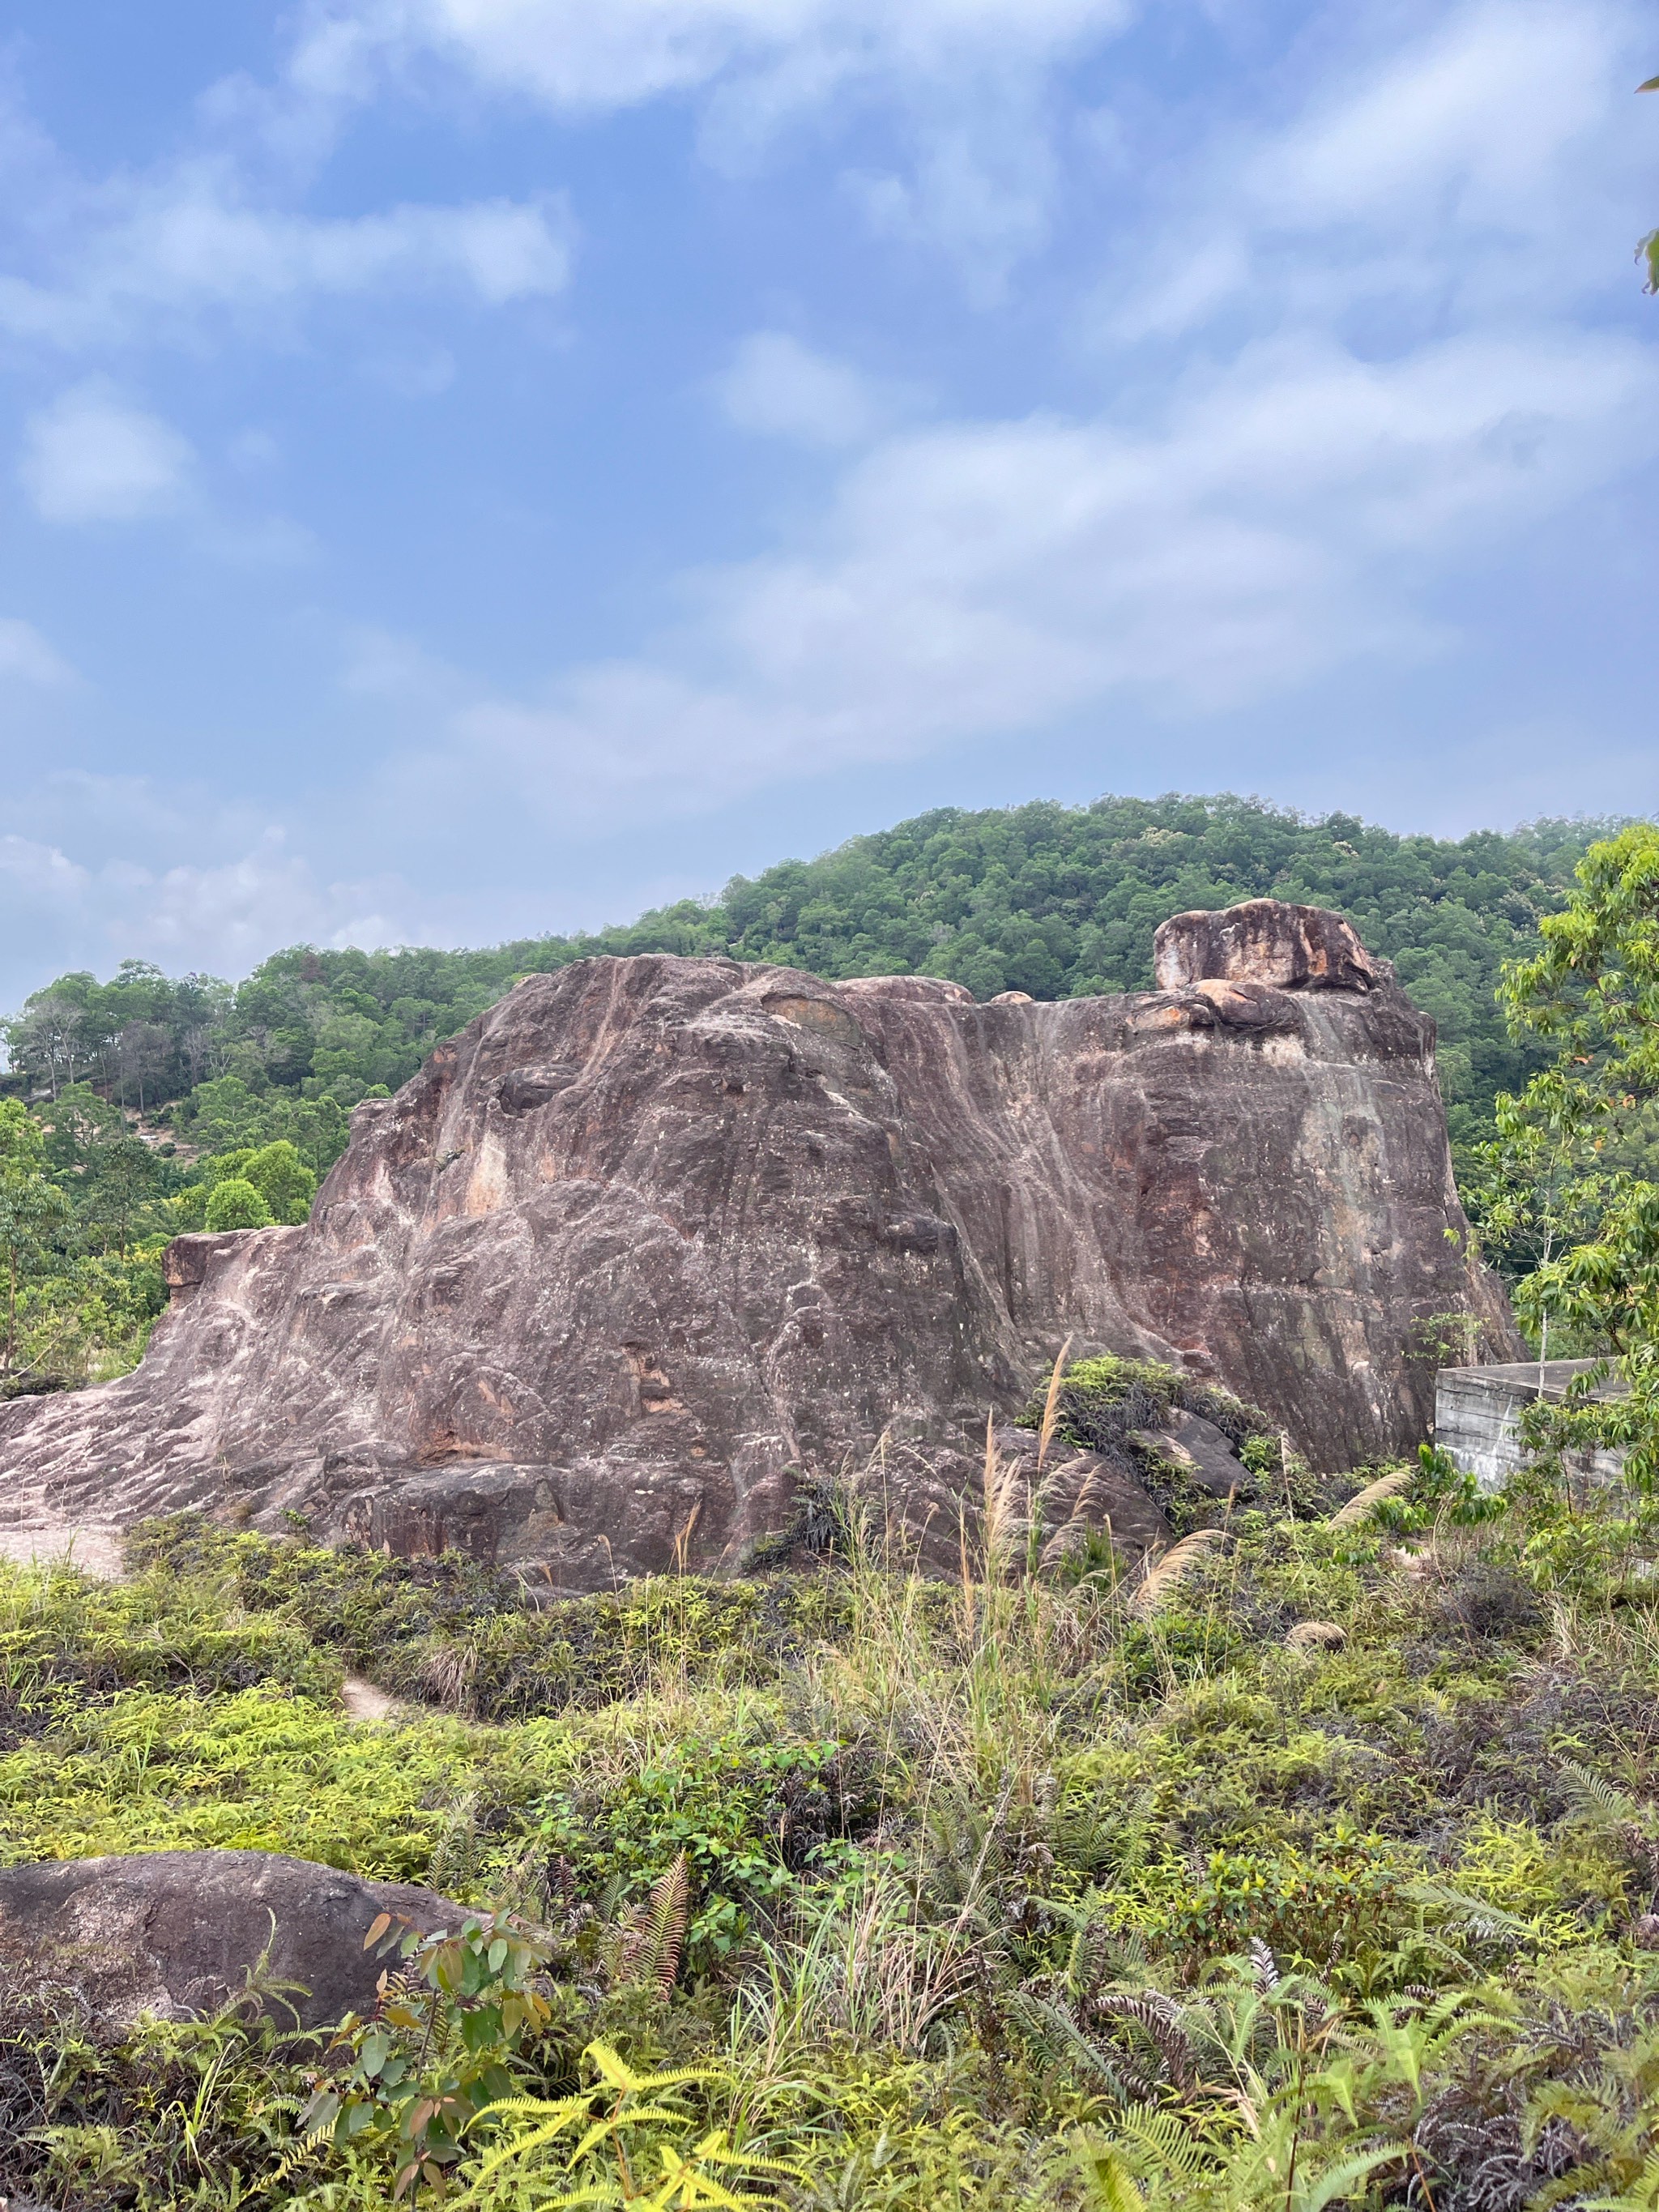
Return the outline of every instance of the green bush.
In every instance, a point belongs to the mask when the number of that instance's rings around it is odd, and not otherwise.
[[[292,1142],[280,1139],[251,1153],[241,1172],[263,1198],[274,1221],[298,1226],[307,1221],[317,1188],[317,1175],[305,1164]]]
[[[204,1213],[204,1227],[210,1233],[271,1226],[274,1217],[263,1194],[246,1176],[237,1174],[214,1185],[208,1196]]]

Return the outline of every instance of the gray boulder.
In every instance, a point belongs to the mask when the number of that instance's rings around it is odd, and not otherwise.
[[[367,1881],[329,1867],[256,1851],[206,1850],[37,1863],[0,1870],[0,1973],[26,1985],[53,1984],[73,1990],[105,2031],[121,2032],[146,2014],[168,2018],[208,2015],[246,1987],[248,1974],[268,1952],[264,1978],[296,1986],[271,1998],[268,2008],[286,2023],[290,2005],[304,2027],[332,2027],[348,2012],[372,2010],[383,1961],[363,1948],[364,1936],[380,1912],[400,1916],[425,1933],[458,1925],[464,1909],[420,1887]]]

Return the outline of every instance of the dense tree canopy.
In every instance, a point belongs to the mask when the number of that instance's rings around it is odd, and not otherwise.
[[[87,1080],[118,1104],[145,1109],[167,1100],[179,1137],[210,1153],[286,1140],[319,1173],[344,1146],[346,1109],[409,1079],[434,1044],[465,1024],[523,973],[555,969],[590,953],[666,951],[783,962],[830,976],[917,971],[953,977],[984,998],[1012,988],[1044,998],[1149,987],[1152,933],[1170,913],[1267,894],[1333,906],[1352,917],[1370,947],[1395,960],[1403,984],[1440,1024],[1442,1079],[1455,1139],[1468,1141],[1485,1129],[1496,1092],[1518,1090],[1543,1060],[1542,1048],[1511,1040],[1494,995],[1502,963],[1535,950],[1538,918],[1560,906],[1576,861],[1604,823],[1548,822],[1450,842],[1396,835],[1340,813],[1316,818],[1226,794],[1213,798],[1105,799],[1077,809],[1045,802],[979,812],[939,809],[808,861],[785,861],[704,902],[685,901],[598,933],[520,941],[480,951],[289,949],[235,987],[200,975],[172,981],[143,963],[125,962],[109,983],[72,973],[39,991],[4,1030],[19,1086],[51,1098]]]

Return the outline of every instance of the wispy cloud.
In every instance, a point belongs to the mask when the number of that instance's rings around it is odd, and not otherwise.
[[[1183,714],[1235,708],[1365,655],[1429,653],[1445,641],[1425,602],[1425,584],[1511,532],[1532,525],[1626,463],[1634,420],[1659,447],[1659,368],[1627,341],[1537,332],[1506,339],[1454,339],[1393,364],[1363,364],[1330,343],[1269,344],[1180,391],[1159,422],[1137,429],[1044,416],[1018,424],[958,424],[888,438],[852,469],[815,543],[695,580],[691,617],[653,657],[580,670],[532,699],[481,701],[459,717],[461,745],[552,813],[581,805],[602,818],[650,787],[657,800],[704,805],[769,781],[1031,728],[1128,696]]]
[[[1009,753],[1086,729],[1103,775],[1182,779],[1144,750],[1146,729],[1180,727],[1218,748],[1266,702],[1312,757],[1308,686],[1352,689],[1405,667],[1496,661],[1526,620],[1493,605],[1507,559],[1587,538],[1623,475],[1659,449],[1659,357],[1617,296],[1652,194],[1614,125],[1644,31],[1632,0],[1305,0],[1288,11],[1178,3],[1112,55],[1127,0],[321,0],[301,10],[283,82],[225,87],[198,109],[190,156],[87,180],[23,126],[0,145],[14,252],[0,288],[0,331],[33,380],[19,465],[25,499],[58,531],[173,516],[211,553],[234,551],[232,472],[303,502],[310,424],[271,378],[246,402],[269,432],[190,412],[189,381],[114,360],[109,381],[84,380],[100,350],[177,341],[200,363],[302,345],[340,387],[427,394],[458,424],[474,376],[523,399],[524,362],[472,343],[480,312],[551,300],[569,283],[575,221],[560,198],[525,195],[523,149],[559,163],[582,120],[655,100],[693,112],[727,213],[757,164],[817,163],[796,259],[741,257],[689,307],[662,300],[661,240],[607,237],[605,312],[580,331],[599,462],[573,410],[501,456],[470,435],[433,459],[431,516],[356,514],[277,616],[300,662],[324,633],[349,645],[331,702],[293,684],[295,740],[251,741],[245,813],[80,785],[34,808],[0,808],[0,900],[9,946],[50,942],[94,963],[128,951],[231,969],[285,939],[478,933],[570,917],[568,885],[549,913],[545,849],[844,769],[1006,741]],[[448,207],[409,201],[409,167],[369,212],[319,212],[323,155],[372,101],[410,135],[468,125],[466,170],[504,191]],[[977,301],[1018,283],[1018,311],[950,322],[935,289],[913,313],[867,249],[847,281],[846,210],[951,261]],[[706,435],[711,401],[729,424],[816,453],[759,521],[726,436],[659,487],[658,434]],[[65,719],[83,700],[46,639],[18,618],[0,623],[0,671],[21,712]],[[1142,48],[1198,27],[1254,56],[1241,88],[1214,63],[1197,90]],[[748,546],[750,557],[686,558],[662,616],[660,544]],[[602,483],[623,410],[639,405],[641,467]],[[1547,803],[1504,742],[1507,811]],[[583,506],[616,495],[575,590]],[[599,393],[633,331],[668,342]],[[418,847],[442,858],[412,885],[379,868]],[[593,612],[615,650],[554,649]],[[513,157],[492,170],[481,118],[507,122]],[[331,784],[329,805],[288,810],[296,775]],[[917,363],[915,387],[863,371],[863,360]],[[708,536],[692,503],[739,486]],[[276,525],[243,531],[245,553],[283,550]],[[650,284],[654,320],[635,319],[629,287]],[[648,135],[631,123],[613,140],[631,162]],[[584,158],[601,174],[609,148],[585,128]],[[77,623],[30,599],[55,640]],[[537,575],[558,605],[535,623]],[[337,473],[342,440],[310,449]],[[1522,726],[1511,697],[1489,726]]]
[[[742,340],[729,367],[717,380],[714,392],[732,423],[752,433],[830,448],[865,444],[890,422],[902,405],[903,396],[847,363],[811,349],[787,331],[761,330]]]
[[[339,110],[399,82],[427,90],[459,81],[516,104],[537,103],[562,114],[614,111],[675,95],[701,98],[704,153],[719,166],[742,170],[769,158],[786,131],[806,120],[883,115],[896,124],[903,164],[875,171],[854,164],[845,181],[878,230],[940,250],[956,262],[972,295],[995,298],[1012,266],[1047,236],[1058,174],[1048,90],[1061,64],[1115,37],[1138,12],[1136,0],[316,0],[296,45],[289,74],[293,91],[319,108]]]
[[[396,877],[330,880],[289,844],[283,830],[270,825],[238,851],[172,866],[143,865],[125,857],[77,858],[74,847],[15,832],[0,834],[0,915],[6,939],[0,987],[20,1000],[44,956],[58,963],[82,961],[107,971],[122,957],[137,955],[173,967],[243,973],[277,944],[298,940],[331,945],[423,941],[410,887]]]
[[[364,98],[390,70],[408,69],[432,57],[498,89],[563,109],[621,107],[732,76],[773,85],[781,74],[795,100],[820,100],[848,78],[919,78],[972,54],[1001,60],[1054,60],[1121,27],[1131,13],[1124,0],[910,0],[901,9],[884,0],[321,0],[312,8],[293,61],[293,77],[319,97]]]
[[[47,691],[71,686],[76,681],[75,671],[33,624],[19,617],[0,617],[0,681],[20,682]]]
[[[1319,90],[1279,127],[1248,135],[1224,126],[1194,150],[1152,222],[1137,228],[1116,252],[1105,327],[1114,338],[1179,338],[1217,319],[1328,321],[1354,312],[1390,319],[1370,333],[1373,345],[1407,343],[1421,326],[1520,313],[1534,320],[1544,301],[1555,314],[1606,287],[1610,267],[1590,241],[1622,242],[1640,192],[1637,162],[1607,128],[1610,95],[1628,96],[1636,49],[1634,11],[1619,0],[1471,0],[1402,39],[1387,12],[1355,10],[1324,59]]]
[[[185,334],[216,315],[241,325],[293,313],[318,299],[454,289],[489,307],[557,295],[569,281],[574,228],[562,201],[495,199],[449,207],[406,204],[351,218],[320,218],[256,203],[226,160],[196,161],[140,181],[76,196],[35,247],[36,273],[0,276],[0,331],[67,350]]]
[[[26,427],[19,476],[35,511],[46,521],[62,525],[136,521],[177,511],[189,494],[196,458],[189,441],[161,419],[127,403],[100,380],[78,386],[31,417]]]
[[[777,331],[746,339],[721,388],[732,418],[758,430],[860,447],[822,518],[763,557],[685,578],[682,623],[646,653],[568,672],[535,693],[478,697],[455,719],[451,744],[558,817],[615,818],[647,786],[658,802],[698,807],[777,780],[1052,726],[1121,702],[1179,716],[1229,714],[1377,655],[1406,661],[1452,650],[1457,637],[1440,610],[1454,581],[1659,450],[1659,355],[1588,312],[1574,284],[1540,295],[1535,269],[1512,254],[1492,267],[1492,226],[1550,232],[1560,216],[1537,205],[1566,190],[1583,238],[1607,179],[1593,141],[1630,21],[1622,6],[1475,1],[1380,58],[1333,71],[1297,112],[1244,139],[1231,122],[1194,153],[1193,173],[1208,190],[1225,167],[1239,186],[1212,228],[1212,258],[1139,301],[1107,333],[1114,395],[1097,411],[877,429],[863,382]],[[1177,325],[1206,330],[1161,380],[1120,366]],[[1192,186],[1178,176],[1142,242],[1164,269]],[[1381,325],[1355,307],[1405,285],[1415,307]],[[1547,127],[1535,111],[1550,83],[1559,90]]]

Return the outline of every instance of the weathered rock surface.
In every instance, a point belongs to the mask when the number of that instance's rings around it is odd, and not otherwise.
[[[1154,939],[1154,975],[1160,990],[1174,990],[1212,981],[1254,983],[1278,989],[1320,988],[1370,990],[1385,980],[1385,969],[1367,953],[1350,923],[1328,910],[1261,898],[1218,911],[1194,910],[1176,915],[1160,926]]]
[[[32,1863],[0,1870],[0,1972],[27,1987],[49,1983],[72,1989],[104,2027],[119,2033],[146,2013],[169,2019],[210,2014],[246,1988],[248,1975],[268,1953],[263,1979],[295,1985],[269,2001],[286,2023],[290,2006],[304,2027],[331,2027],[349,2011],[372,2011],[382,1960],[363,1948],[364,1935],[383,1911],[428,1933],[459,1925],[463,1909],[417,1886],[368,1881],[325,1866],[254,1851],[208,1850]]]
[[[175,1299],[137,1373],[94,1392],[0,1407],[0,1492],[21,1515],[126,1518],[191,1502],[275,1527],[291,1508],[322,1534],[418,1553],[455,1543],[576,1589],[674,1562],[713,1570],[789,1521],[795,1474],[855,1468],[885,1434],[890,1481],[954,1496],[976,1483],[987,1407],[1013,1411],[1069,1333],[1074,1346],[1165,1358],[1264,1407],[1319,1468],[1357,1466],[1408,1449],[1427,1429],[1432,1379],[1419,1324],[1456,1310],[1479,1317],[1490,1357],[1516,1356],[1502,1294],[1464,1260],[1428,1022],[1337,917],[1258,900],[1221,917],[1180,915],[1159,934],[1161,991],[1055,1003],[975,1004],[959,986],[917,977],[844,982],[718,959],[598,958],[527,980],[434,1056],[395,1099],[363,1105],[307,1226],[179,1238],[167,1257]]]

